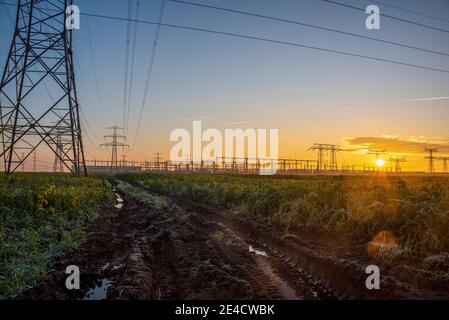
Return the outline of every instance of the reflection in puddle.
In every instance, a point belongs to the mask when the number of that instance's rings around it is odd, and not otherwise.
[[[101,285],[96,287],[89,290],[83,300],[106,300],[107,296],[107,292],[108,288],[112,285],[112,280],[108,279],[102,279],[101,281]]]
[[[255,253],[256,255],[265,256],[263,257],[268,257],[268,255],[265,251],[256,249],[251,245],[249,247],[249,252],[251,253]]]

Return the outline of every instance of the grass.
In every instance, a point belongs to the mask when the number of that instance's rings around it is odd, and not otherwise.
[[[113,201],[109,183],[103,179],[87,178],[75,178],[69,175],[61,174],[17,174],[13,176],[0,175],[0,299],[10,299],[15,297],[25,288],[36,285],[45,280],[49,270],[57,258],[78,247],[85,237],[82,227],[83,223],[92,219],[97,215],[102,204]]]
[[[154,195],[145,191],[126,182],[121,180],[118,180],[117,185],[117,190],[118,190],[125,193],[131,194],[135,197],[140,200],[142,200],[154,206],[159,209],[167,208],[168,206],[168,201],[165,199],[159,196]]]

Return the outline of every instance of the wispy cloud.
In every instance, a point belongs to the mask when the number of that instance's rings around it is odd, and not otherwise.
[[[228,125],[234,126],[239,125],[248,125],[252,123],[253,122],[247,121],[242,121],[238,122],[226,122],[223,124]]]
[[[197,121],[213,119],[220,118],[224,116],[218,115],[212,115],[210,116],[199,116],[187,118],[181,118],[171,120],[174,122],[184,122]]]
[[[385,150],[390,153],[406,154],[421,153],[425,150],[426,147],[431,147],[447,149],[447,141],[441,138],[432,138],[420,136],[420,137],[413,136],[409,137],[393,136],[389,136],[385,135],[380,137],[356,137],[344,138],[344,144],[349,147],[358,149],[361,151],[370,149],[377,150]]]
[[[402,100],[402,102],[413,102],[430,101],[448,100],[449,100],[449,96],[444,97],[445,96],[441,97],[436,97],[422,98],[410,99]]]

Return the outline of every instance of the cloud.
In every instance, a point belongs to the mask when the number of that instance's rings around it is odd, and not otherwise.
[[[174,119],[171,121],[176,122],[186,122],[197,121],[213,119],[220,118],[224,116],[218,115],[214,115],[216,116],[211,115],[213,116],[199,116],[187,118],[182,118]]]
[[[436,97],[422,98],[412,99],[402,100],[402,102],[414,102],[431,101],[448,100],[449,100],[449,96],[445,96],[447,97]]]
[[[253,123],[249,121],[241,121],[239,122],[226,122],[225,125],[229,125],[233,126],[238,125],[248,125]]]
[[[406,154],[421,153],[428,147],[441,148],[447,147],[447,142],[440,138],[416,137],[382,136],[380,137],[354,137],[344,138],[344,141],[347,147],[359,149],[366,151],[370,149],[375,150],[385,150],[390,153]]]

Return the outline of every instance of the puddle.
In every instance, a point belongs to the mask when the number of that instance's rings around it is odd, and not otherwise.
[[[97,286],[94,288],[90,289],[82,300],[106,300],[107,296],[107,292],[108,288],[112,285],[112,280],[108,279],[102,279],[101,281],[101,285]]]
[[[117,193],[115,193],[116,198],[115,207],[115,208],[120,209],[122,209],[124,204],[124,201],[122,197]],[[115,191],[115,189],[112,190]]]
[[[265,251],[256,249],[251,245],[249,247],[249,252],[252,253],[256,253],[254,254],[258,255],[265,257],[268,257],[268,255]]]

